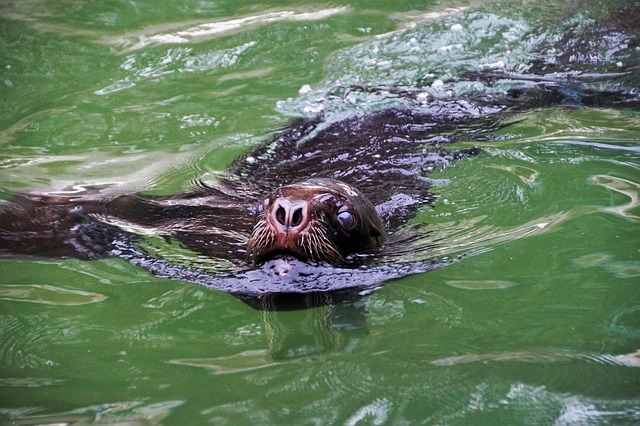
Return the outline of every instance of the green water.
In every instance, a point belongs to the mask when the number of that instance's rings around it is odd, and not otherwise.
[[[393,282],[356,303],[290,312],[260,312],[227,294],[190,284],[158,278],[119,259],[92,260],[0,259],[0,421],[11,424],[415,424],[632,424],[640,422],[640,339],[639,172],[640,113],[633,109],[583,109],[558,107],[521,114],[504,127],[482,155],[432,174],[440,197],[434,208],[422,210],[414,221],[431,229],[435,256],[467,255],[450,266]],[[355,110],[372,110],[384,105],[386,99],[330,95],[337,86],[359,83],[387,86],[446,76],[500,62],[510,71],[524,68],[536,42],[557,39],[569,2],[500,3],[448,2],[255,3],[194,1],[85,2],[69,1],[0,2],[0,185],[6,199],[10,191],[44,189],[79,191],[97,185],[170,194],[206,173],[216,175],[245,150],[259,143],[295,117],[324,110],[328,117]],[[584,23],[604,12],[600,2],[566,19]],[[454,95],[474,84],[446,86]]]

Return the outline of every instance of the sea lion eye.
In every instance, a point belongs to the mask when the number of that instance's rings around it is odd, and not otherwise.
[[[343,229],[347,231],[353,231],[356,227],[356,219],[354,214],[347,210],[345,210],[338,213],[337,218],[341,225]]]

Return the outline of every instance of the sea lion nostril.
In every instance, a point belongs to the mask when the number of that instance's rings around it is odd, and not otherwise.
[[[294,228],[299,226],[304,222],[306,215],[306,209],[302,202],[296,201],[292,201],[285,199],[279,199],[273,207],[272,214],[276,222],[286,228]]]
[[[285,209],[281,206],[278,206],[275,215],[276,220],[282,225],[286,226],[287,213]]]
[[[303,209],[300,207],[294,209],[291,216],[291,223],[290,225],[295,227],[299,225],[300,225],[303,220]]]

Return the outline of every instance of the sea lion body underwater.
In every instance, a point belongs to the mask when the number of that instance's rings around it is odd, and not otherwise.
[[[123,194],[106,190],[72,195],[39,192],[14,194],[11,200],[0,203],[0,256],[74,257],[92,259],[108,256],[118,256],[172,278],[203,283],[203,274],[192,274],[184,268],[172,268],[145,251],[140,244],[149,235],[161,236],[168,241],[176,241],[193,252],[227,262],[222,274],[255,268],[276,258],[293,256],[299,260],[358,268],[389,238],[421,208],[434,202],[435,196],[430,190],[429,172],[450,162],[478,154],[478,149],[452,151],[446,147],[460,139],[482,142],[501,126],[501,118],[536,108],[562,105],[611,107],[637,105],[639,95],[636,87],[624,86],[625,80],[635,72],[632,68],[598,76],[621,81],[621,89],[600,91],[581,81],[579,75],[567,74],[569,78],[533,74],[514,76],[488,72],[466,77],[483,81],[488,88],[495,80],[508,79],[515,84],[504,93],[472,93],[456,98],[424,97],[419,85],[407,88],[348,87],[350,91],[379,91],[402,101],[402,107],[392,107],[365,114],[355,114],[340,120],[327,122],[322,115],[298,120],[267,142],[233,163],[226,174],[213,184],[202,181],[193,188],[169,196],[149,196],[141,194]],[[610,32],[617,31],[615,19],[606,26],[585,36],[606,41]],[[425,270],[414,267],[403,269],[397,266],[391,274],[384,273],[380,276],[385,279]],[[569,72],[559,62],[551,69],[555,72]],[[227,279],[229,292],[240,281]],[[636,7],[622,16],[638,15]],[[585,43],[572,43],[565,53]],[[628,31],[637,41],[637,28]],[[542,64],[533,71],[545,72]]]

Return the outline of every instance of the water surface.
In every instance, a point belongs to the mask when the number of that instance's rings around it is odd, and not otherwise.
[[[640,421],[640,346],[639,167],[640,115],[637,109],[563,107],[534,110],[511,118],[484,145],[484,154],[431,173],[439,198],[433,208],[424,208],[412,222],[428,232],[430,257],[459,259],[445,267],[397,280],[364,297],[327,306],[287,312],[260,312],[227,293],[159,277],[119,259],[89,260],[0,259],[0,419],[8,423],[313,424],[632,424]],[[456,96],[474,90],[503,90],[455,77],[486,68],[525,73],[532,59],[554,55],[535,48],[559,40],[567,25],[581,27],[602,16],[613,2],[573,9],[571,2],[508,2],[337,3],[137,2],[28,1],[0,4],[0,186],[6,199],[11,191],[43,189],[78,191],[93,187],[160,193],[176,192],[203,175],[212,179],[237,157],[298,117],[324,112],[330,121],[356,111],[373,111],[394,102],[376,92],[348,91],[354,84],[381,87],[422,85],[432,96]],[[459,148],[481,144],[481,140],[460,141]]]

